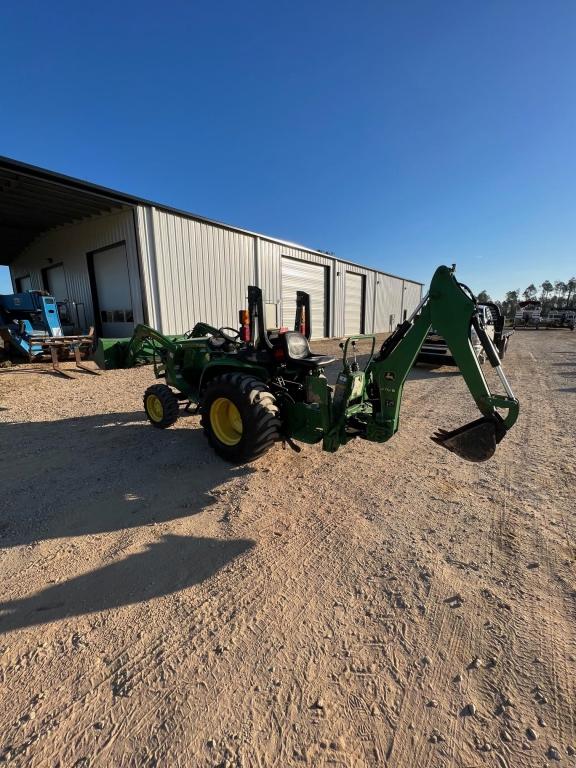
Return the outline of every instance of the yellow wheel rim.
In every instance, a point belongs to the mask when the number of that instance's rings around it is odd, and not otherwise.
[[[156,395],[152,394],[147,397],[146,402],[146,409],[149,416],[154,422],[160,422],[164,415],[164,409],[161,401]]]
[[[238,444],[242,438],[243,430],[242,420],[239,411],[232,401],[227,398],[221,397],[213,401],[210,410],[210,424],[215,435],[222,444],[229,446],[233,446]]]

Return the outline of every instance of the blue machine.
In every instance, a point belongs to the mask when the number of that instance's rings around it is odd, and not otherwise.
[[[4,340],[4,344],[20,355],[29,359],[42,354],[43,348],[39,341],[48,337],[62,337],[63,333],[57,304],[54,298],[38,290],[7,295],[0,295],[0,337]]]

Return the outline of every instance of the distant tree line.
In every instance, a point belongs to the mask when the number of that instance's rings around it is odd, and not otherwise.
[[[559,281],[552,282],[547,280],[540,284],[540,292],[535,284],[531,283],[524,291],[516,290],[508,291],[502,301],[495,301],[505,316],[514,316],[519,301],[539,300],[542,306],[542,314],[546,315],[550,309],[576,308],[576,277],[571,277],[567,282]],[[487,291],[483,290],[478,295],[478,301],[483,302],[492,301]]]

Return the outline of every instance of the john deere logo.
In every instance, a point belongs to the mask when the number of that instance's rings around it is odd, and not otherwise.
[[[395,378],[395,373],[391,371],[388,371],[384,373],[384,379],[387,380],[394,380]]]

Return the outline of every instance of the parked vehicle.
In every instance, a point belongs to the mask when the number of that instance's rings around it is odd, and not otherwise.
[[[527,300],[518,304],[514,319],[514,327],[533,327],[538,328],[542,321],[541,313],[542,309],[541,302],[536,300]]]
[[[504,329],[504,318],[498,306],[492,303],[478,304],[476,316],[479,324],[484,330],[497,349],[500,359],[504,358],[513,329]],[[454,359],[445,339],[432,328],[427,337],[418,356],[417,362],[439,365],[455,365]],[[485,362],[485,352],[474,323],[470,326],[470,339],[475,353],[481,363]]]
[[[65,303],[58,302],[44,291],[31,290],[14,294],[0,295],[0,337],[3,342],[4,353],[36,362],[47,357],[51,359],[54,370],[59,374],[67,378],[74,378],[70,372],[60,366],[61,362],[73,357],[77,367],[94,374],[99,373],[81,362],[82,356],[90,353],[94,342],[94,329],[90,328],[87,334],[75,335],[64,335],[63,330],[63,322],[68,319]]]
[[[543,323],[548,327],[554,327],[561,328],[565,327],[574,330],[576,325],[576,310],[572,309],[554,309],[549,312],[547,316],[543,319]]]
[[[514,320],[514,328],[527,329],[531,328],[537,330],[545,328],[569,328],[573,331],[576,326],[576,310],[571,308],[555,309],[549,310],[547,316],[542,316],[542,309],[541,304],[537,299],[519,303]]]

